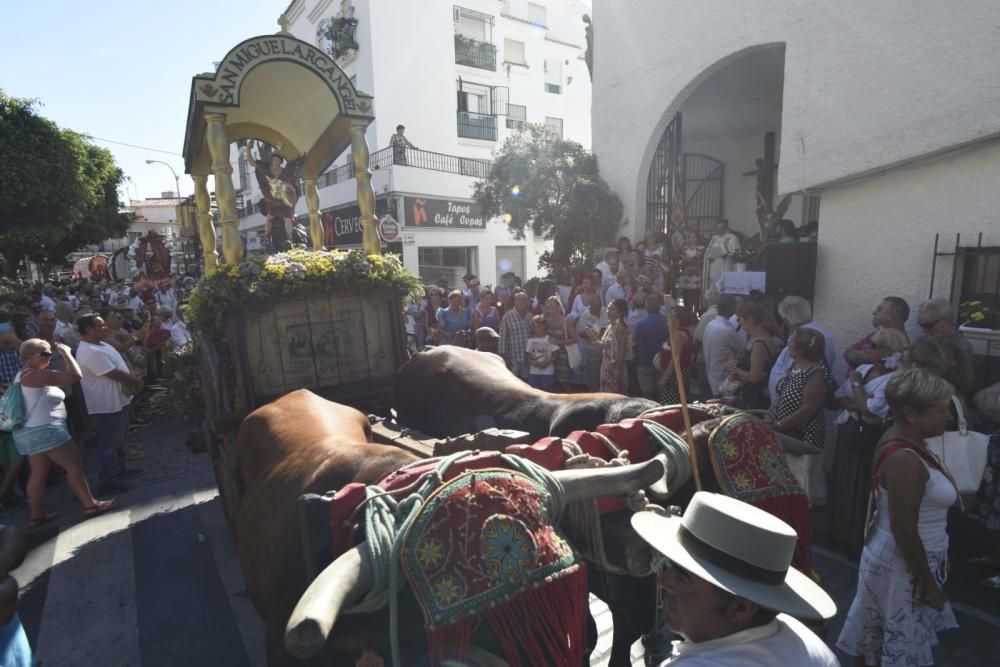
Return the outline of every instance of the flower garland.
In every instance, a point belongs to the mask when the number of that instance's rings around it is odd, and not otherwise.
[[[213,276],[204,278],[190,293],[185,311],[186,320],[191,331],[209,334],[217,332],[227,312],[234,307],[258,312],[269,309],[276,302],[318,292],[352,292],[379,287],[388,287],[398,290],[405,302],[422,297],[423,287],[421,280],[405,269],[397,255],[366,255],[360,250],[311,250],[298,248],[265,257],[247,258],[235,265],[221,265]]]

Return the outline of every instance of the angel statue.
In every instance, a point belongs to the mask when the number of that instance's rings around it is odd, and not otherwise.
[[[297,185],[300,179],[304,155],[294,160],[286,160],[278,148],[272,149],[267,166],[253,156],[253,139],[247,141],[245,154],[249,164],[254,168],[263,197],[260,206],[266,218],[265,231],[267,235],[271,252],[279,252],[290,249],[292,242],[305,243],[305,237],[299,239],[293,222],[295,206],[300,195]],[[262,153],[258,145],[258,156]]]

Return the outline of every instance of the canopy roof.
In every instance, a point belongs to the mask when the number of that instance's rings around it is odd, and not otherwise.
[[[293,159],[303,154],[307,156],[302,166],[302,178],[315,179],[350,143],[349,126],[360,124],[366,127],[374,118],[372,96],[357,90],[349,78],[331,57],[318,48],[281,32],[274,35],[262,35],[245,40],[229,51],[214,73],[207,73],[193,77],[183,153],[186,174],[209,175],[211,160],[205,140],[205,113],[225,113],[226,138],[230,142],[253,138],[279,147],[288,159]]]

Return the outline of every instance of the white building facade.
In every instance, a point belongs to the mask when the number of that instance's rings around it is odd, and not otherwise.
[[[414,3],[395,0],[293,0],[282,16],[291,35],[329,50],[342,46],[328,31],[335,19],[353,19],[355,48],[347,49],[336,59],[358,88],[374,95],[376,119],[367,130],[378,216],[391,215],[400,225],[401,236],[386,247],[402,254],[405,266],[431,284],[445,274],[453,286],[467,273],[477,274],[483,284],[495,284],[502,273],[512,271],[526,280],[536,274],[538,256],[551,245],[541,238],[514,239],[501,219],[487,220],[472,200],[473,183],[486,175],[489,160],[522,122],[542,123],[563,136],[590,147],[590,78],[585,62],[584,5],[576,0],[428,0]],[[342,248],[360,247],[361,235],[352,166],[345,154],[318,181],[327,245]],[[250,252],[262,247],[264,220],[252,205],[261,198],[253,171],[233,148],[234,180],[244,199],[240,225]],[[412,146],[402,159],[394,155],[389,142],[401,123]],[[306,204],[301,197],[296,208],[297,218],[306,216]]]
[[[882,296],[898,294],[914,306],[932,293],[954,301],[999,291],[1000,255],[960,250],[958,256],[935,256],[937,234],[940,250],[954,251],[957,232],[962,246],[980,245],[1000,251],[1000,63],[1000,4],[978,0],[957,8],[930,0],[871,2],[848,0],[834,4],[791,0],[780,5],[734,0],[631,0],[627,3],[597,0],[594,7],[595,43],[593,124],[594,146],[606,178],[622,198],[634,238],[660,223],[664,188],[655,175],[664,142],[679,140],[677,155],[688,168],[684,192],[707,217],[727,217],[734,228],[749,235],[757,231],[754,209],[761,163],[773,148],[774,196],[795,195],[787,217],[801,223],[819,222],[815,298],[816,319],[830,328],[842,347],[870,330],[870,312]],[[710,203],[703,195],[712,168],[719,170]]]

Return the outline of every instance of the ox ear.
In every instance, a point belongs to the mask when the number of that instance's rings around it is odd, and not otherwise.
[[[318,654],[323,648],[342,609],[348,608],[372,588],[372,570],[365,544],[363,542],[343,554],[330,564],[316,577],[303,594],[289,618],[285,632],[285,646],[289,653],[299,658],[307,658]]]
[[[603,496],[616,496],[630,494],[650,486],[664,477],[666,470],[663,458],[655,458],[643,463],[610,467],[564,470],[552,472],[553,476],[562,483],[564,490],[564,502],[568,503]]]

